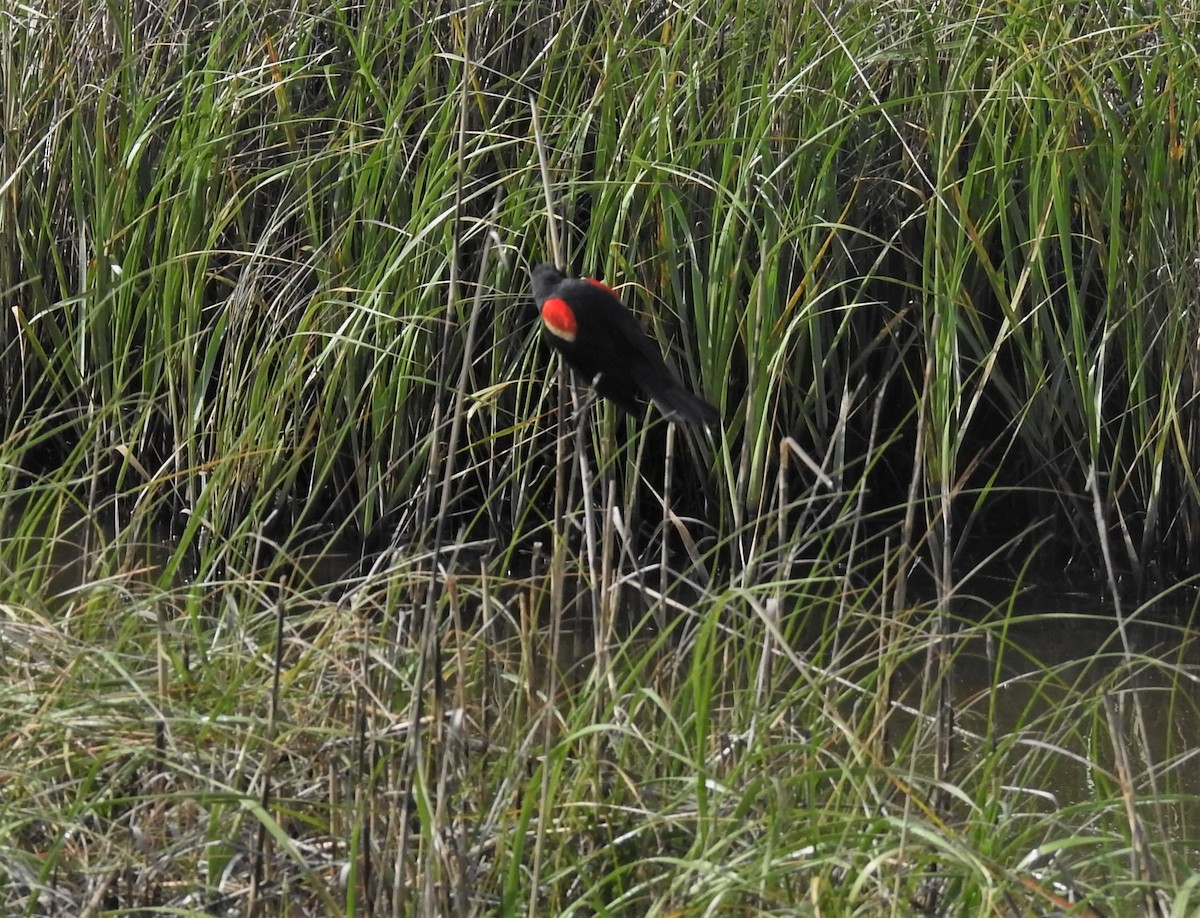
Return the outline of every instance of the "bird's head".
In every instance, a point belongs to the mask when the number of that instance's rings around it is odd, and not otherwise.
[[[564,276],[555,265],[548,263],[540,263],[532,269],[532,290],[539,307],[559,283],[563,280]]]

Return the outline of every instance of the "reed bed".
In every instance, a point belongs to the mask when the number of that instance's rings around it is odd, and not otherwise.
[[[1193,5],[906,3],[465,4],[359,2],[103,4],[47,0],[0,9],[0,387],[0,898],[6,914],[537,915],[827,914],[1186,915],[1200,902],[1196,565],[1200,553],[1198,264],[1200,13]],[[526,268],[545,259],[609,279],[637,309],[684,378],[720,406],[723,428],[703,433],[589,404],[538,342]],[[1063,655],[1030,654],[1022,637],[1038,629],[1062,636]],[[1068,602],[1063,572],[1095,588]]]

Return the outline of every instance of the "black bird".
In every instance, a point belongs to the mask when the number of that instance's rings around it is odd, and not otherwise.
[[[641,416],[643,400],[650,399],[669,421],[717,425],[721,419],[715,406],[687,391],[667,365],[658,349],[636,317],[610,288],[595,279],[567,277],[553,265],[542,263],[532,270],[532,291],[541,315],[543,340],[562,354],[568,364],[595,387],[596,392],[632,415]]]

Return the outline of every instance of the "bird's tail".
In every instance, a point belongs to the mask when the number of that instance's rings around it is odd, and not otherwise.
[[[662,387],[651,395],[658,410],[670,421],[678,423],[696,423],[708,427],[714,427],[720,424],[720,414],[713,405],[693,394],[673,380],[673,385]]]

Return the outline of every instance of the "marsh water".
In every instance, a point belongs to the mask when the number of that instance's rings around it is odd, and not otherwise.
[[[1100,582],[1047,570],[1024,573],[1019,588],[1012,579],[976,577],[951,603],[952,618],[943,641],[948,662],[944,684],[951,697],[956,738],[950,777],[978,767],[999,750],[1007,750],[1008,762],[1025,761],[1015,780],[1011,768],[1001,768],[1008,791],[1027,797],[1032,808],[1058,810],[1100,799],[1116,800],[1113,818],[1122,819],[1116,744],[1134,757],[1133,780],[1139,793],[1172,797],[1170,804],[1155,804],[1143,817],[1156,820],[1157,835],[1194,844],[1194,865],[1200,870],[1200,593],[1194,585],[1182,586],[1141,604],[1112,598]],[[932,724],[926,652],[910,655],[895,673],[890,691],[898,710],[894,725],[901,734],[919,719]],[[589,666],[595,648],[589,619],[564,634],[566,656],[577,656],[583,669]],[[1117,735],[1103,713],[1105,697],[1118,716]],[[924,619],[931,628],[936,610]]]
[[[1161,812],[1163,834],[1180,839],[1200,839],[1200,620],[1196,587],[1181,588],[1142,604],[1114,600],[1098,583],[1068,583],[1060,573],[1030,580],[1012,601],[998,606],[980,597],[979,614],[991,626],[955,640],[948,682],[954,702],[958,727],[978,739],[964,744],[968,755],[978,757],[1016,735],[1032,750],[1040,742],[1063,748],[1045,756],[1028,791],[1059,807],[1094,798],[1098,781],[1114,786],[1115,738],[1096,700],[1107,697],[1119,715],[1126,750],[1139,749],[1136,773],[1145,775],[1154,792],[1179,794],[1171,812]],[[1013,583],[993,582],[992,596],[1012,595]],[[1052,727],[1052,734],[1038,737],[1039,722]],[[1200,841],[1195,862],[1200,867]]]

